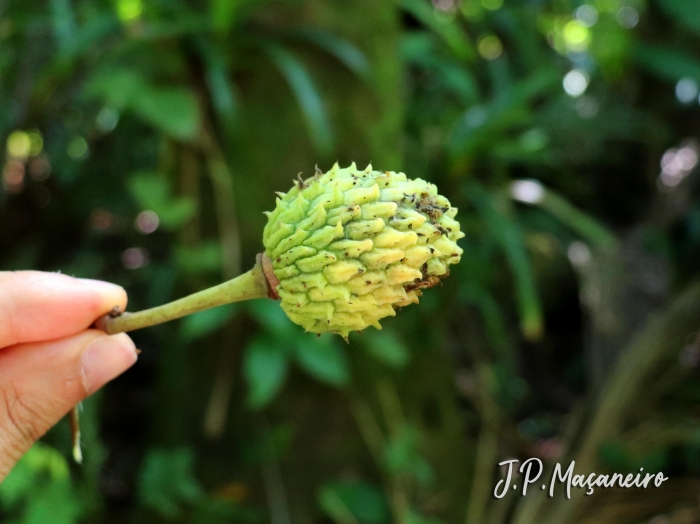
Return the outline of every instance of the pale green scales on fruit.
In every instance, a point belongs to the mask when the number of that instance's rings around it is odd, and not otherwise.
[[[402,173],[373,171],[371,166],[359,171],[354,163],[343,170],[336,164],[325,174],[318,170],[312,178],[301,180],[286,194],[279,193],[275,210],[267,213],[268,221],[263,234],[263,242],[278,283],[276,287],[282,307],[291,320],[313,333],[335,332],[346,338],[349,332],[372,326],[381,329],[379,319],[395,315],[395,308],[418,302],[421,288],[434,286],[449,273],[449,265],[459,262],[463,250],[456,243],[464,234],[455,218],[457,211],[446,198],[438,194],[436,186],[420,179],[410,180]]]

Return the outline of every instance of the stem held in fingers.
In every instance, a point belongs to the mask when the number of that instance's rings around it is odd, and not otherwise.
[[[164,305],[134,313],[122,313],[116,310],[102,317],[95,322],[95,328],[99,329],[108,334],[127,332],[163,323],[201,311],[230,303],[265,297],[277,298],[273,282],[269,282],[263,267],[267,263],[265,254],[258,254],[255,265],[251,270],[217,286],[201,291]]]

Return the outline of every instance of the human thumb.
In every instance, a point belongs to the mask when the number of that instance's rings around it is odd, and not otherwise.
[[[109,336],[94,329],[73,336],[49,342],[22,344],[0,350],[0,483],[22,455],[45,433],[78,403],[108,382],[132,366],[137,360],[136,348],[130,338],[124,334]]]

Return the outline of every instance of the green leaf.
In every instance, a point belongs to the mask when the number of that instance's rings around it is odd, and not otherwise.
[[[218,49],[202,46],[206,65],[205,76],[214,109],[220,125],[224,127],[226,133],[230,139],[240,134],[240,128],[239,103],[235,88],[229,77],[227,65],[222,54]],[[234,3],[227,0],[228,3]]]
[[[403,342],[392,332],[383,330],[378,332],[370,332],[366,333],[365,346],[369,353],[378,359],[391,366],[397,368],[405,366],[408,362],[410,358],[409,351]]]
[[[24,516],[21,521],[22,524],[43,524],[48,522],[59,524],[78,524],[86,510],[86,506],[72,486],[68,464],[65,456],[51,446],[38,442],[26,453],[0,485],[0,507],[5,510],[20,508]]]
[[[195,96],[186,88],[176,87],[153,87],[149,86],[138,92],[137,96],[131,101],[130,106],[139,116],[167,135],[177,139],[186,140],[194,139],[198,133],[200,120],[199,109]]]
[[[86,82],[85,91],[86,95],[103,98],[107,105],[120,110],[130,107],[131,101],[137,97],[139,92],[146,88],[146,83],[144,78],[138,73],[134,71],[125,69],[110,70],[99,71]]]
[[[150,19],[147,24],[144,24],[143,28],[139,35],[140,41],[154,41],[163,40],[202,34],[211,32],[211,21],[208,13],[196,13],[191,10],[184,10],[176,14],[174,18],[166,20],[155,18]]]
[[[419,452],[419,433],[412,427],[404,426],[396,436],[391,438],[385,451],[385,455],[386,465],[389,471],[397,475],[409,475],[422,485],[430,484],[434,479],[434,474],[428,462],[423,458]]]
[[[51,0],[50,5],[54,32],[59,45],[60,50],[64,53],[71,47],[77,31],[76,28],[75,15],[70,0]]]
[[[185,448],[178,448],[173,450],[152,449],[146,456],[139,480],[138,495],[140,502],[147,507],[169,517],[175,517],[182,513],[183,506],[192,504],[204,498],[204,490],[194,476],[193,468],[194,458],[192,450]]]
[[[300,38],[313,43],[336,58],[350,70],[360,77],[365,79],[369,77],[371,72],[371,66],[364,53],[350,42],[322,29],[311,27],[306,27],[294,31],[292,34]]]
[[[687,77],[691,78],[700,84],[700,59],[687,52],[675,48],[649,45],[638,43],[634,51],[633,56],[636,62],[653,74],[667,81],[676,82],[682,78]]]
[[[548,189],[544,191],[544,195],[539,204],[541,208],[549,212],[560,221],[593,245],[605,249],[611,249],[617,247],[617,240],[614,234],[603,225],[591,216],[578,209],[564,198],[551,190]]]
[[[453,130],[448,148],[454,156],[469,156],[483,150],[490,151],[495,143],[502,140],[503,135],[510,134],[514,128],[522,128],[530,123],[533,117],[532,101],[538,96],[546,94],[553,89],[560,89],[561,78],[559,73],[556,69],[546,66],[526,78],[514,83],[503,90],[489,104],[482,106],[472,106],[457,122]]]
[[[68,482],[70,478],[69,468],[66,458],[57,450],[41,442],[37,442],[28,450],[6,478],[0,485],[0,501],[7,506],[13,506],[18,503],[31,492],[32,486],[37,486],[46,474],[52,483]]]
[[[460,297],[464,302],[472,304],[477,307],[483,320],[485,332],[489,340],[497,351],[503,363],[511,369],[515,364],[516,360],[513,353],[513,348],[508,338],[507,323],[500,306],[489,290],[475,279],[466,280],[460,283]]]
[[[693,30],[697,33],[700,33],[700,9],[697,0],[658,0],[659,5],[668,15],[674,18],[676,22]]]
[[[441,20],[436,16],[435,9],[431,3],[423,0],[401,0],[400,5],[422,23],[442,38],[450,49],[459,59],[470,61],[477,57],[473,46],[460,26],[454,20]]]
[[[210,10],[213,28],[220,32],[224,33],[229,30],[234,21],[241,2],[237,0],[211,0],[210,5]]]
[[[142,75],[129,69],[120,68],[103,70],[97,73],[86,83],[85,90],[87,95],[103,98],[107,104],[121,110],[129,110],[165,134],[177,139],[188,140],[195,138],[199,130],[200,119],[199,108],[196,98],[190,90],[182,87],[160,87],[149,84]]]
[[[520,227],[512,220],[496,208],[490,195],[479,184],[473,183],[468,185],[467,195],[474,203],[485,224],[502,248],[515,277],[515,282],[521,321],[521,328],[523,333],[527,338],[536,339],[541,336],[543,328],[543,319],[542,306],[536,290],[534,277]]]
[[[190,274],[200,274],[210,272],[218,272],[221,267],[221,247],[218,241],[210,241],[202,243],[195,248],[180,246],[175,246],[175,260],[178,270]]]
[[[266,522],[266,511],[261,507],[245,506],[238,503],[237,501],[211,497],[205,501],[198,504],[191,516],[188,516],[187,524],[227,524],[225,523],[256,524]]]
[[[228,304],[196,313],[188,316],[183,319],[180,331],[181,337],[187,341],[192,341],[210,334],[226,325],[236,312],[238,308],[236,304]]]
[[[305,67],[294,55],[284,48],[276,44],[268,42],[263,48],[267,53],[272,61],[286,79],[296,98],[304,115],[315,148],[322,154],[329,154],[333,147],[333,142],[330,124],[320,96]]]
[[[245,376],[250,387],[248,399],[249,405],[254,408],[260,408],[268,404],[284,384],[288,369],[288,356],[286,351],[269,340],[255,340],[246,350],[243,366]]]
[[[170,200],[170,187],[166,179],[157,173],[140,172],[133,175],[129,181],[129,189],[132,195],[143,208],[148,209],[153,209],[162,207]]]
[[[346,481],[334,481],[326,484],[320,489],[317,498],[319,505],[326,514],[337,523],[342,524],[353,522],[360,524],[382,524],[389,523],[391,519],[390,510],[384,493],[377,486],[361,481],[350,482]]]
[[[29,499],[22,524],[45,524],[49,522],[53,524],[78,524],[85,512],[85,508],[76,492],[72,490],[70,484],[66,482],[47,484],[33,497]]]
[[[349,365],[346,353],[331,339],[325,336],[323,339],[304,336],[297,341],[296,350],[296,356],[298,364],[311,375],[320,380],[334,386],[342,386],[347,384],[350,379]]]
[[[248,310],[264,328],[275,336],[275,338],[281,341],[285,340],[288,342],[292,341],[298,337],[299,329],[287,316],[277,302],[262,300],[256,300],[245,303]]]
[[[100,44],[113,33],[119,30],[119,23],[114,17],[106,13],[101,13],[94,18],[90,23],[78,27],[68,46],[62,49],[62,58],[69,60],[74,60],[79,57],[88,54],[95,46]]]
[[[128,184],[131,194],[144,210],[151,210],[157,214],[161,224],[165,229],[176,230],[191,218],[196,210],[196,206],[192,200],[185,198],[174,198],[171,194],[171,187],[166,178],[159,174],[147,172],[139,172],[130,177]]]
[[[46,484],[29,502],[25,510],[25,517],[21,524],[44,524],[48,523],[55,524],[79,524],[86,508],[82,504],[78,494],[73,490],[68,482]]]
[[[406,516],[405,524],[446,524],[445,521],[439,519],[434,517],[427,517],[416,512],[411,509]]]
[[[470,70],[464,67],[463,64],[453,58],[444,58],[436,48],[436,41],[429,32],[410,33],[403,37],[401,45],[402,55],[408,63],[425,69],[441,80],[445,90],[452,92],[459,97],[462,102],[470,105],[476,103],[480,98],[478,85]]]
[[[633,461],[630,454],[622,443],[613,441],[609,441],[602,444],[598,452],[598,457],[602,464],[614,471],[628,471],[632,469],[633,465]]]

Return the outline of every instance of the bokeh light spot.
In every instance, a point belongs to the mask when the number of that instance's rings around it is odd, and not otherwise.
[[[511,183],[510,190],[512,198],[523,203],[534,204],[541,202],[545,194],[543,186],[539,181],[533,180],[518,180]]]
[[[107,231],[113,226],[114,222],[114,218],[113,214],[106,210],[101,208],[97,208],[91,212],[90,221],[90,226],[93,230],[100,231]]]
[[[125,250],[122,254],[122,262],[125,268],[130,269],[137,269],[146,266],[149,261],[148,253],[145,249],[133,247]]]
[[[104,107],[98,114],[96,118],[96,124],[99,130],[104,133],[108,133],[114,130],[119,120],[119,113],[115,109],[108,107]]]
[[[683,103],[686,104],[693,102],[698,95],[698,85],[694,79],[685,77],[680,80],[676,83],[675,93],[678,100]]]
[[[650,520],[649,519],[648,524],[671,524],[671,521],[669,517],[665,515],[657,515]]]
[[[580,97],[586,90],[589,83],[589,77],[585,71],[578,69],[574,69],[565,75],[563,82],[564,91],[571,97]]]
[[[481,0],[481,4],[485,9],[493,11],[497,10],[501,8],[503,4],[503,0]]]
[[[576,20],[586,27],[590,27],[594,25],[598,21],[599,15],[597,9],[593,6],[588,4],[584,4],[578,8],[575,12],[575,16]]]
[[[141,16],[143,10],[143,6],[141,0],[118,0],[117,5],[117,14],[120,19],[125,22],[130,22],[135,20]]]
[[[486,109],[481,106],[475,106],[470,108],[465,115],[465,122],[468,127],[473,128],[478,128],[485,124],[488,118],[488,114]]]
[[[76,136],[71,139],[68,145],[67,150],[67,154],[72,158],[77,160],[82,159],[86,157],[88,152],[88,145],[86,140],[81,136]]]
[[[540,129],[533,129],[526,132],[520,137],[519,142],[522,149],[529,152],[533,152],[541,150],[547,146],[548,142],[548,138],[545,132]]]
[[[567,256],[572,265],[577,268],[582,268],[589,263],[591,256],[590,248],[584,243],[580,241],[574,241],[569,246],[567,250]]]
[[[6,144],[7,152],[11,157],[20,158],[25,158],[29,156],[31,149],[31,139],[28,133],[21,131],[14,131],[9,136]]]
[[[17,193],[21,192],[24,186],[25,168],[23,162],[16,160],[9,160],[4,167],[2,175],[3,186],[8,193]]]
[[[634,27],[638,24],[639,20],[639,15],[638,11],[634,8],[630,6],[624,6],[617,11],[616,15],[616,19],[619,25],[625,28],[630,29]]]
[[[154,212],[149,210],[145,210],[138,214],[135,221],[135,226],[138,231],[144,234],[150,234],[154,232],[158,229],[159,225],[159,219],[158,215]]]
[[[660,183],[667,188],[672,188],[680,184],[697,165],[699,158],[699,147],[697,141],[687,141],[679,148],[672,148],[667,150],[662,157],[660,162],[661,172],[659,176]]]
[[[693,368],[697,367],[700,362],[700,352],[697,344],[691,343],[685,346],[683,350],[679,353],[678,360],[680,365],[686,368]]]
[[[215,495],[216,497],[231,501],[236,503],[240,503],[246,500],[249,496],[250,490],[246,484],[242,482],[232,482],[227,484],[216,490]]]
[[[690,171],[697,165],[698,161],[698,152],[693,147],[686,146],[679,149],[676,155],[679,164],[682,169],[686,171]]]
[[[46,157],[42,155],[35,158],[30,161],[28,165],[29,175],[30,173],[31,178],[37,181],[44,181],[50,177],[51,171],[51,166],[49,161]]]
[[[499,39],[494,35],[489,35],[484,37],[479,41],[478,46],[478,51],[482,57],[488,60],[492,60],[500,56],[503,50],[502,45]]]
[[[455,0],[433,0],[433,4],[435,8],[441,11],[451,11],[456,8],[455,4]]]
[[[578,52],[585,51],[589,46],[591,38],[589,28],[577,20],[570,21],[564,26],[563,35],[566,46],[569,51]]]
[[[483,11],[481,6],[477,0],[465,0],[461,5],[461,11],[464,16],[468,19],[473,21],[480,20],[483,16]]]
[[[589,119],[594,117],[599,113],[600,105],[596,98],[589,96],[581,96],[577,101],[576,105],[576,109],[579,115],[583,118]]]
[[[38,155],[42,152],[44,143],[43,138],[40,132],[36,130],[32,130],[28,134],[30,142],[29,155],[34,156]]]

